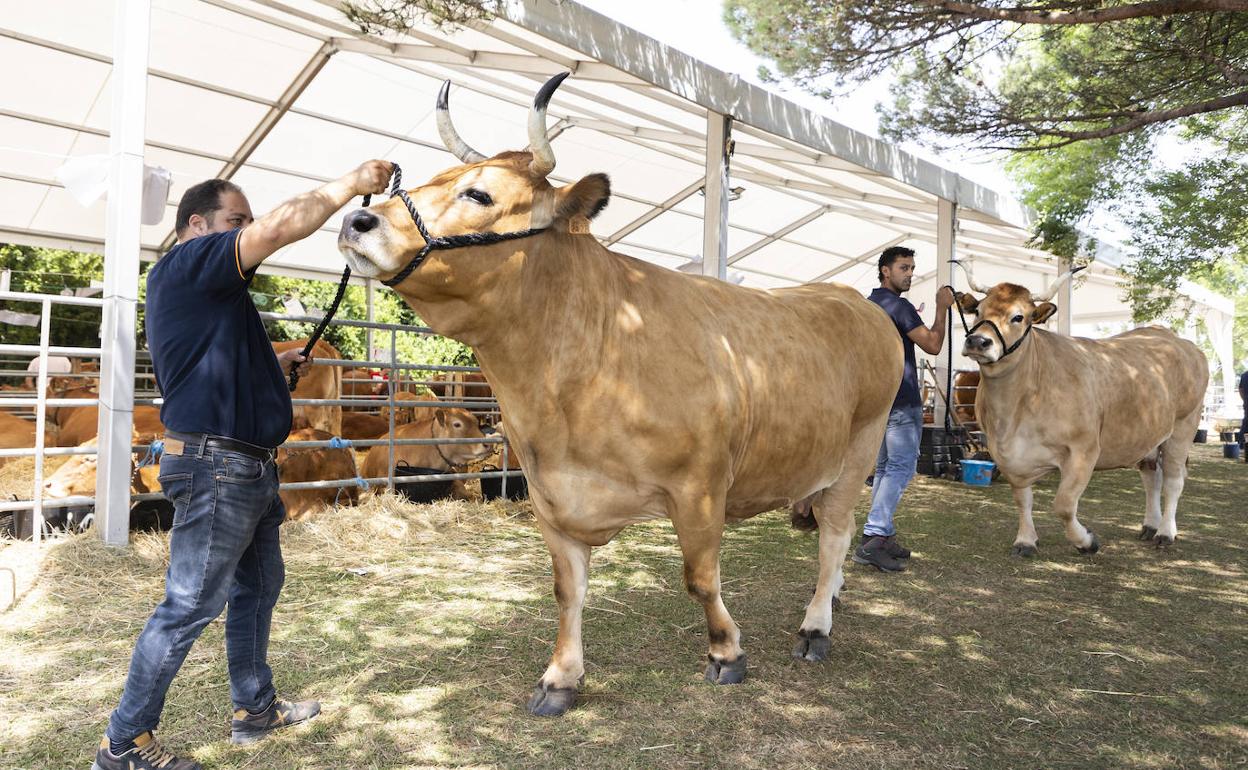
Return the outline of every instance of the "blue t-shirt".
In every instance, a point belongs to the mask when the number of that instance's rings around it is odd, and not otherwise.
[[[266,447],[275,447],[287,439],[292,419],[292,406],[287,384],[248,290],[255,269],[243,272],[238,255],[241,230],[204,235],[175,246],[151,268],[147,276],[146,333],[156,378],[165,401],[161,409],[161,422],[172,431],[218,435]]]
[[[883,308],[893,321],[903,341],[905,362],[904,373],[892,408],[915,406],[920,406],[922,402],[918,381],[914,342],[907,336],[910,331],[923,325],[921,318],[912,304],[906,299],[891,290],[881,287],[875,289],[868,298]]]

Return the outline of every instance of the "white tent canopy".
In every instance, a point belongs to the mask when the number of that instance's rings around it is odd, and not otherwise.
[[[971,259],[982,283],[1005,279],[1042,289],[1059,273],[1058,259],[1028,246],[1030,214],[1014,201],[877,139],[860,134],[734,75],[726,74],[568,0],[509,0],[497,19],[448,33],[429,28],[378,39],[349,26],[335,0],[118,0],[114,3],[46,0],[0,4],[0,67],[7,73],[0,102],[0,242],[100,251],[109,235],[105,296],[131,298],[134,252],[150,261],[171,244],[175,204],[158,224],[141,226],[136,245],[129,229],[138,226],[136,180],[144,163],[172,171],[171,202],[203,178],[227,177],[242,185],[257,213],[375,156],[397,161],[411,187],[456,162],[438,140],[434,117],[435,96],[443,79],[452,79],[451,110],[464,139],[486,154],[526,144],[525,120],[536,87],[555,72],[572,71],[550,106],[550,134],[557,157],[556,183],[603,171],[612,176],[612,203],[593,223],[593,233],[612,248],[661,265],[715,275],[735,274],[747,285],[767,288],[834,279],[866,290],[875,284],[874,259],[884,247],[898,243],[917,249],[916,303],[931,298],[938,283],[961,281],[949,272],[948,257]],[[1115,263],[1097,260],[1072,294],[1058,295],[1062,330],[1130,321]],[[55,177],[67,158],[108,153],[113,163],[112,187],[128,205],[80,207]],[[266,270],[327,279],[341,271],[334,217],[319,233],[274,255]],[[106,313],[105,344],[125,358],[125,317],[110,327]],[[1194,301],[1224,314],[1227,300],[1200,294]]]
[[[615,195],[593,231],[618,250],[673,267],[702,258],[707,111],[734,116],[731,184],[745,188],[728,209],[727,260],[749,285],[776,286],[822,279],[867,286],[873,282],[872,259],[886,243],[901,242],[919,249],[920,273],[934,273],[938,196],[958,204],[957,253],[999,266],[1017,279],[1041,282],[1056,272],[1052,256],[1026,247],[1028,216],[1015,202],[873,138],[858,134],[734,76],[726,75],[575,4],[534,0],[509,6],[503,19],[448,35],[427,29],[390,42],[367,37],[347,25],[335,3],[310,0],[156,0],[152,5],[144,161],[173,171],[172,202],[189,185],[211,176],[229,176],[243,186],[259,212],[371,156],[399,161],[412,184],[455,162],[438,141],[432,110],[441,80],[453,79],[452,111],[470,144],[488,152],[524,145],[526,112],[536,87],[553,72],[573,71],[550,108],[559,179],[569,180],[597,170],[611,174]],[[108,152],[113,5],[52,0],[33,4],[5,4],[0,11],[0,61],[9,73],[39,73],[9,78],[0,110],[0,240],[99,249],[103,241],[105,205],[80,208],[54,178],[66,157]],[[333,244],[336,221],[321,233],[280,253],[272,263],[301,271],[337,272],[341,263]],[[141,249],[151,259],[170,243],[174,206],[163,222],[142,229]],[[1114,282],[1113,269],[1097,267],[1093,281]],[[1085,312],[1107,312],[1100,299]]]

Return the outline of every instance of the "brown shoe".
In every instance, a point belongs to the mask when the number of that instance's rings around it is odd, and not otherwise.
[[[259,740],[274,730],[308,721],[320,713],[320,703],[316,701],[289,702],[275,699],[269,708],[259,714],[252,714],[244,709],[235,710],[231,724],[231,742],[235,744],[247,744]]]

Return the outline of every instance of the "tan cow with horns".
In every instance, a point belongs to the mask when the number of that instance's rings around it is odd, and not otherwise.
[[[742,682],[747,667],[738,629],[721,599],[719,554],[725,521],[740,521],[819,491],[814,510],[820,525],[818,583],[800,626],[796,657],[819,661],[828,656],[832,601],[842,585],[842,567],[853,529],[853,507],[878,451],[903,366],[900,339],[885,313],[847,285],[819,284],[765,292],[672,271],[609,251],[588,233],[588,221],[608,203],[609,179],[598,173],[557,189],[547,181],[556,159],[544,132],[546,107],[563,74],[539,90],[528,123],[531,150],[486,157],[467,146],[449,122],[446,83],[439,97],[437,119],[444,143],[464,162],[409,193],[433,241],[459,234],[538,232],[496,243],[434,248],[414,270],[406,270],[427,244],[398,198],[345,215],[338,246],[355,273],[389,281],[434,330],[472,346],[507,418],[508,435],[526,473],[538,524],[552,556],[559,625],[554,654],[527,707],[536,715],[560,715],[573,705],[584,670],[581,630],[591,547],[606,544],[627,524],[670,517],[683,553],[686,589],[704,607],[709,633],[708,681],[723,684]],[[603,414],[613,415],[612,430],[600,429]]]
[[[1209,372],[1206,356],[1194,344],[1161,327],[1139,328],[1102,340],[1061,336],[1036,328],[1057,310],[1050,300],[1074,272],[1066,272],[1044,294],[1033,294],[1024,287],[1004,282],[988,289],[976,283],[967,264],[959,263],[966,272],[971,289],[984,295],[958,294],[959,307],[977,317],[965,341],[963,354],[979,363],[981,376],[975,403],[976,416],[987,437],[990,453],[1011,485],[1019,511],[1019,527],[1011,553],[1022,557],[1036,554],[1038,538],[1032,519],[1032,484],[1055,469],[1062,476],[1052,505],[1069,541],[1082,553],[1095,553],[1100,547],[1098,539],[1077,520],[1078,502],[1095,470],[1137,466],[1143,479],[1147,504],[1140,538],[1169,546],[1176,538],[1176,508],[1185,482],[1187,458],[1199,423]]]

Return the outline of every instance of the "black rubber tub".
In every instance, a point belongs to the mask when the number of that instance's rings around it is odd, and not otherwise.
[[[528,498],[527,481],[523,476],[508,476],[506,480],[507,484],[507,499],[514,501]],[[502,498],[502,486],[503,478],[499,477],[480,478],[481,488],[483,499],[487,501]],[[499,468],[489,467],[483,467],[483,471],[491,472],[500,470]]]
[[[396,478],[396,490],[410,501],[416,503],[429,503],[433,501],[450,497],[454,480],[416,481],[407,482],[410,478],[423,476],[445,474],[451,472],[446,470],[412,466],[401,460],[394,468],[394,474]],[[399,479],[403,479],[405,483],[398,483]]]

